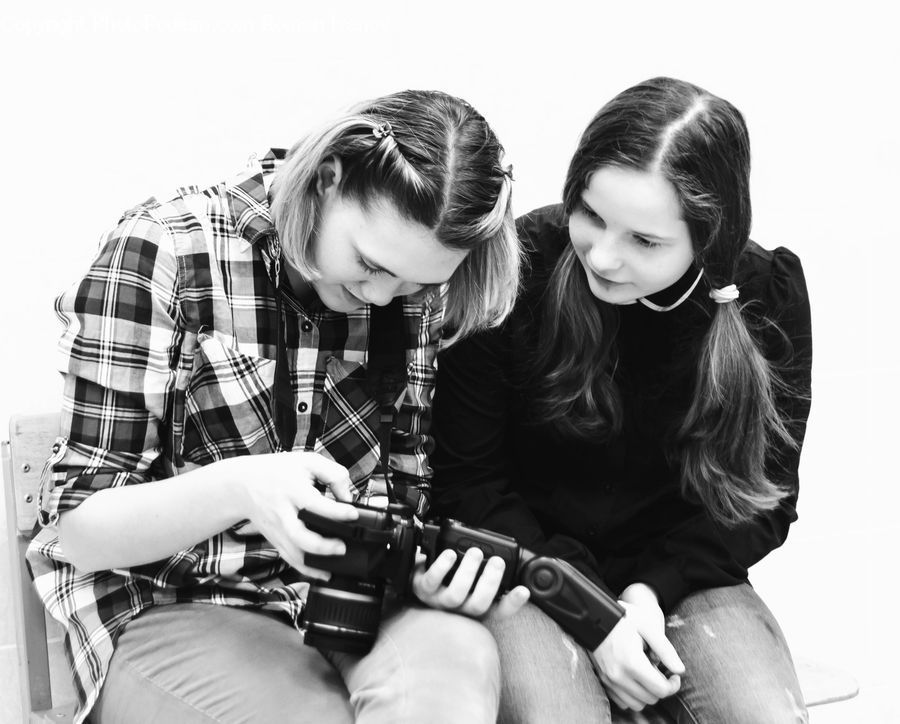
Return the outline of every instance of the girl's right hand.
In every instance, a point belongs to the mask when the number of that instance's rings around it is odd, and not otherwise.
[[[663,613],[656,602],[644,599],[637,603],[620,600],[627,613],[592,654],[601,673],[600,678],[610,698],[622,709],[639,711],[678,691],[685,668],[675,649],[665,636],[665,622]],[[668,677],[664,676],[649,657],[654,657],[672,673]]]
[[[234,477],[244,516],[278,551],[282,558],[299,571],[308,576],[327,580],[331,576],[327,572],[305,565],[304,558],[307,553],[323,555],[341,555],[345,553],[345,544],[338,539],[326,538],[308,529],[298,517],[298,512],[305,509],[338,520],[349,521],[358,518],[358,511],[348,503],[353,500],[351,480],[346,468],[316,453],[293,451],[231,458],[236,468]],[[314,482],[327,486],[337,500],[323,496],[314,486]]]
[[[474,618],[483,618],[492,608],[495,616],[505,618],[513,615],[527,603],[530,591],[523,586],[516,586],[496,601],[505,568],[503,558],[492,556],[481,571],[481,565],[484,556],[479,548],[474,546],[466,551],[458,568],[448,585],[443,582],[457,560],[457,553],[449,549],[442,551],[430,566],[426,566],[426,555],[418,554],[412,581],[412,591],[421,602],[434,608],[451,611]]]

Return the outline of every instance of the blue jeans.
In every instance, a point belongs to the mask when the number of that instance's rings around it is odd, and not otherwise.
[[[671,722],[697,724],[781,724],[809,721],[786,642],[774,617],[750,585],[703,590],[684,599],[667,618],[666,633],[687,668],[679,693],[639,713],[620,711],[610,704],[588,652],[573,642],[552,620],[531,604],[513,617],[500,621],[490,618],[485,622],[499,644],[503,680],[499,721],[504,724],[560,724],[564,722],[637,723]]]
[[[493,723],[496,719],[500,690],[499,664],[494,640],[480,623],[455,614],[415,607],[397,609],[385,615],[374,649],[366,656],[330,655],[331,663],[315,649],[304,645],[298,632],[286,620],[257,610],[206,604],[170,604],[147,610],[127,625],[119,639],[99,700],[89,716],[93,724],[157,722],[175,722],[179,724],[301,722],[320,724],[427,722],[455,722]]]

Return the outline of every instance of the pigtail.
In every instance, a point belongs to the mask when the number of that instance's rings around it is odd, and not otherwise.
[[[678,431],[677,437],[682,473],[682,491],[688,498],[698,498],[714,519],[727,525],[748,521],[758,513],[776,508],[788,492],[770,479],[765,463],[768,451],[778,445],[798,447],[776,407],[776,395],[782,385],[777,374],[756,343],[738,306],[735,302],[718,304],[711,325],[704,338],[698,360],[695,392],[692,403]]]

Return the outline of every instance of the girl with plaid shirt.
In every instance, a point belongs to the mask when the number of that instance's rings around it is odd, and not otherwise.
[[[400,300],[407,384],[395,402],[389,454],[391,474],[413,509],[424,515],[429,499],[430,406],[437,350],[445,324],[459,337],[500,323],[513,305],[520,257],[510,207],[510,174],[502,165],[502,147],[484,119],[464,101],[441,93],[407,91],[363,103],[305,138],[287,153],[274,150],[232,179],[206,189],[184,188],[168,199],[151,199],[126,213],[102,244],[87,273],[56,301],[64,329],[59,354],[65,385],[62,433],[45,471],[40,504],[41,529],[28,552],[36,587],[48,609],[66,627],[66,646],[79,699],[75,723],[148,721],[493,722],[499,699],[498,657],[491,635],[474,619],[417,605],[387,610],[374,649],[365,656],[331,653],[328,661],[295,631],[310,582],[329,575],[305,563],[306,554],[341,555],[344,542],[313,533],[297,517],[304,509],[338,520],[354,520],[358,511],[347,503],[370,492],[379,456],[379,410],[364,387],[372,306]],[[424,601],[441,592],[417,585],[426,572],[416,571],[417,590]]]

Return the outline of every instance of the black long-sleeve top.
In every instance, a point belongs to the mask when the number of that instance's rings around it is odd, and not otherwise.
[[[557,259],[569,241],[566,219],[559,205],[541,208],[519,219],[518,232],[529,253],[529,267],[515,310],[503,326],[461,341],[439,354],[433,429],[437,446],[433,459],[434,512],[513,536],[530,549],[564,558],[617,594],[633,582],[645,582],[655,590],[665,611],[693,591],[747,581],[748,568],[784,542],[796,514],[799,456],[808,416],[812,349],[809,304],[800,259],[787,249],[764,250],[751,241],[741,257],[735,280],[746,316],[754,321],[753,334],[790,391],[777,394],[777,404],[798,444],[797,450],[784,445],[771,448],[766,467],[771,478],[791,491],[777,509],[730,529],[711,520],[700,504],[681,494],[678,452],[666,456],[665,442],[684,417],[694,393],[696,354],[716,308],[704,277],[684,303],[665,313],[638,304],[618,306],[617,362],[613,378],[621,393],[623,416],[622,432],[605,441],[565,439],[552,425],[536,420],[530,396],[528,361],[533,358],[542,317],[541,297]],[[653,296],[663,304],[680,290],[672,288]],[[584,304],[603,304],[591,297]]]

